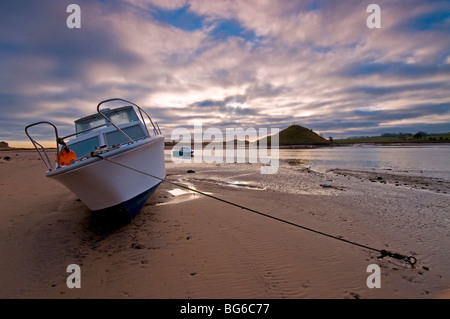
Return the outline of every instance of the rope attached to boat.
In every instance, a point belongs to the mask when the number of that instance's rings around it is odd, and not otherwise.
[[[417,261],[415,257],[391,252],[384,249],[380,250],[380,249],[375,248],[362,244],[345,239],[340,236],[336,236],[332,235],[310,228],[273,216],[229,201],[191,188],[171,181],[164,178],[158,177],[148,173],[120,163],[113,161],[102,156],[97,154],[92,154],[93,157],[97,157],[106,161],[131,170],[176,186],[202,195],[225,203],[251,212],[290,225],[321,235],[334,239],[363,248],[370,250],[375,251],[382,254],[376,258],[383,258],[387,256],[395,259],[402,260],[409,263],[413,268]]]

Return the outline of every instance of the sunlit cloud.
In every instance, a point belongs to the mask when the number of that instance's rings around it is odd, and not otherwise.
[[[425,129],[431,132],[450,131],[450,37],[449,1],[379,1],[382,17],[382,29],[369,29],[366,25],[366,3],[358,1],[225,1],[166,1],[152,0],[78,1],[82,11],[82,28],[74,31],[66,27],[66,7],[71,2],[55,0],[28,4],[17,1],[3,1],[0,5],[0,17],[3,26],[0,41],[0,59],[2,66],[0,77],[0,107],[4,116],[0,120],[0,140],[18,141],[27,139],[23,133],[24,126],[35,120],[52,120],[65,132],[71,132],[74,119],[94,112],[98,101],[113,97],[122,97],[146,107],[168,136],[174,128],[202,122],[205,128],[211,126],[222,128],[233,126],[284,128],[294,123],[303,125],[327,136],[341,137],[384,133],[388,130],[414,132]]]

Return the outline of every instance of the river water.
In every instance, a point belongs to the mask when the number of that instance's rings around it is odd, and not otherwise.
[[[450,181],[450,144],[403,145],[363,145],[360,144],[356,145],[333,147],[323,147],[307,149],[279,149],[280,166],[287,162],[294,160],[298,161],[299,165],[309,167],[313,170],[325,172],[330,169],[370,170],[387,171],[404,175],[419,175],[425,177],[437,178]],[[207,156],[194,149],[194,158],[190,161],[199,163],[199,157],[206,163],[222,163],[226,162],[224,150],[221,156],[217,157],[216,153],[212,151],[213,157]],[[258,154],[258,163],[270,162],[265,151]],[[246,158],[240,158],[236,150],[235,162],[248,162],[249,156],[248,150],[244,153]],[[170,159],[173,150],[165,150],[166,159]]]
[[[428,144],[426,145],[394,145],[386,146],[364,145],[357,145],[338,147],[330,147],[310,149],[280,149],[280,159],[299,159],[308,163],[312,169],[321,171],[335,168],[359,170],[389,170],[394,172],[438,178],[450,181],[450,144]]]

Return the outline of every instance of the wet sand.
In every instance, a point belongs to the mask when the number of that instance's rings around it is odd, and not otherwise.
[[[107,223],[91,213],[72,193],[57,183],[45,177],[44,166],[34,151],[1,151],[0,156],[0,195],[2,206],[0,222],[0,298],[238,298],[337,298],[448,298],[450,290],[450,233],[449,182],[444,180],[425,181],[405,176],[397,172],[388,172],[381,176],[374,172],[346,171],[314,172],[305,167],[282,162],[277,175],[260,175],[258,165],[240,164],[175,164],[167,160],[167,179],[282,219],[372,247],[414,256],[418,261],[414,267],[403,261],[390,258],[378,259],[379,253],[323,236],[196,194],[184,193],[174,185],[163,183],[136,218],[126,223]],[[69,274],[65,270],[72,263],[81,267],[81,289],[69,289],[65,283]],[[371,263],[381,267],[381,288],[368,288],[366,282],[369,275],[366,270]],[[196,173],[186,173],[190,169]]]

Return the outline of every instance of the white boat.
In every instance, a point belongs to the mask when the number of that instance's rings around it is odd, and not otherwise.
[[[59,137],[57,127],[50,122],[44,121],[31,124],[26,127],[25,131],[47,167],[46,176],[59,182],[71,190],[91,211],[124,211],[131,217],[135,217],[165,177],[164,148],[164,138],[157,123],[155,125],[148,114],[137,105],[126,100],[114,98],[100,102],[97,106],[97,113],[75,121],[75,133],[64,137]],[[43,124],[51,125],[54,129],[56,138],[57,150],[55,161],[50,160],[47,150],[29,135],[29,129],[34,126]],[[99,109],[103,104],[108,103],[115,104],[119,102],[123,105],[112,109]],[[66,145],[73,156],[68,162],[66,156]],[[151,131],[148,127],[147,123],[151,124]]]

